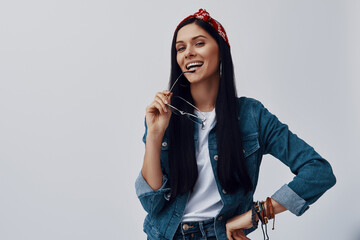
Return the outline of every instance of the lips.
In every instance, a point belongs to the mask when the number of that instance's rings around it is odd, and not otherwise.
[[[201,67],[204,63],[199,61],[195,62],[188,63],[186,66],[186,69],[191,71],[194,70],[195,70]]]

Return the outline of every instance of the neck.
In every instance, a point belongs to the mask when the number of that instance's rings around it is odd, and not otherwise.
[[[191,83],[190,88],[191,94],[194,101],[195,105],[200,111],[205,112],[210,112],[214,109],[218,92],[220,76],[218,75],[206,80],[194,83]]]

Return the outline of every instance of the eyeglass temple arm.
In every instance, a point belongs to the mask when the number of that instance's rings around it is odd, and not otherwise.
[[[188,71],[182,72],[179,76],[175,81],[174,83],[169,90],[170,93],[174,87],[175,86],[177,82],[183,74],[188,73],[193,73],[196,71],[194,70],[190,71]]]

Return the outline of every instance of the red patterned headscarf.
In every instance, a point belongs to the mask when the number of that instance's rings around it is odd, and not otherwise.
[[[190,19],[191,18],[201,19],[202,20],[209,23],[217,32],[225,41],[229,46],[230,48],[230,46],[225,30],[221,24],[217,21],[215,19],[211,18],[209,13],[204,9],[199,9],[199,11],[187,17],[179,23],[179,24],[176,29],[186,20]]]

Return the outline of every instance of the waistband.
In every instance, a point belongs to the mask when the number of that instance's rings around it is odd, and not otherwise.
[[[214,223],[215,219],[214,218],[203,221],[196,222],[198,221],[192,222],[181,222],[176,232],[175,236],[184,236],[189,234],[200,233],[201,233],[202,236],[208,236],[210,233],[212,236],[212,233],[215,234],[214,227]]]

